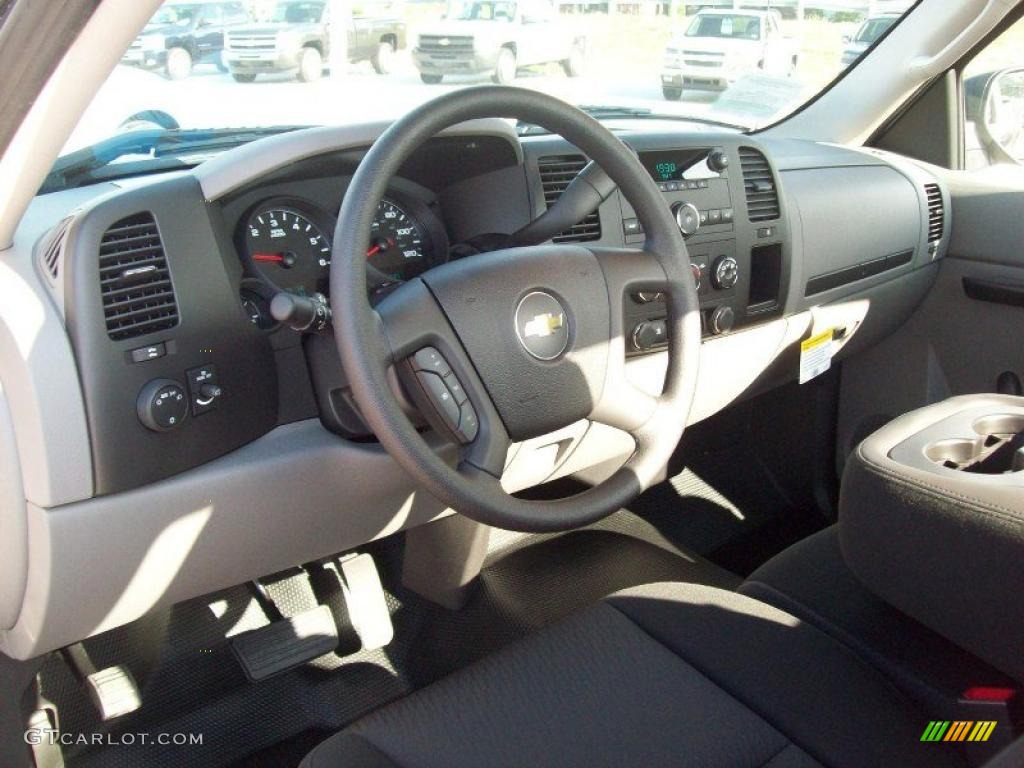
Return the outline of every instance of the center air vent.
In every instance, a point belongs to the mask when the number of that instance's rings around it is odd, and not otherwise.
[[[749,221],[758,222],[778,219],[780,215],[778,193],[773,174],[765,156],[756,150],[742,146],[739,150]]]
[[[160,235],[153,214],[145,212],[118,221],[105,232],[99,247],[99,273],[106,326],[109,337],[114,340],[128,339],[173,327],[178,324],[178,309]]]
[[[928,243],[934,243],[940,241],[944,233],[944,208],[942,196],[939,184],[929,183],[924,186],[928,208]]]
[[[585,166],[587,161],[583,156],[578,155],[541,157],[537,162],[541,178],[545,202],[549,209]],[[601,226],[598,212],[594,211],[568,230],[552,238],[555,243],[592,241],[601,238]]]

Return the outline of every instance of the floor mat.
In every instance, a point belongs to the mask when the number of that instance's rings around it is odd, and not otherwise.
[[[752,450],[741,446],[699,453],[687,457],[687,465],[667,480],[650,489],[630,505],[631,509],[653,525],[673,543],[706,557],[726,569],[745,576],[767,559],[790,544],[820,529],[826,523],[818,512],[795,505],[776,484],[771,474]]]
[[[682,580],[735,588],[736,577],[680,549],[662,530],[637,515],[622,511],[589,528],[560,535],[535,536],[494,532],[489,558],[467,606],[456,613],[436,606],[401,588],[401,536],[363,548],[374,555],[382,575],[395,628],[395,640],[386,649],[340,658],[331,653],[305,666],[257,684],[248,683],[232,655],[225,637],[267,624],[267,616],[246,587],[233,588],[203,599],[193,600],[85,642],[98,667],[118,663],[128,665],[141,687],[144,707],[110,725],[97,723],[93,708],[60,655],[50,656],[42,673],[42,694],[57,706],[63,733],[105,734],[106,746],[75,744],[64,751],[69,768],[100,766],[246,766],[264,768],[295,765],[320,740],[375,708],[407,694],[617,590],[653,581]],[[267,591],[294,613],[305,608],[312,597],[301,571],[277,577]],[[186,746],[126,743],[126,734],[199,734],[203,743]]]

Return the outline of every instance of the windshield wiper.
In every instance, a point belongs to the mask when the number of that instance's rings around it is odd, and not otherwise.
[[[96,172],[111,165],[122,158],[144,154],[146,161],[171,160],[171,163],[157,162],[156,167],[188,167],[195,164],[179,156],[200,155],[222,151],[268,136],[299,129],[306,126],[279,126],[266,128],[182,129],[150,129],[129,131],[58,158],[38,193],[43,194],[82,185],[95,179]],[[126,163],[125,175],[153,170],[137,163]],[[110,178],[118,176],[111,173]]]

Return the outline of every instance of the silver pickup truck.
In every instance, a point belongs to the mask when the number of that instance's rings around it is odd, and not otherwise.
[[[452,1],[441,21],[422,29],[412,54],[423,83],[437,84],[447,75],[473,74],[491,72],[494,81],[501,84],[512,83],[519,68],[550,63],[560,63],[567,75],[574,78],[582,73],[586,48],[585,37],[574,33],[559,17],[554,5],[544,0],[472,0],[468,2]]]
[[[799,42],[783,34],[776,11],[745,10],[702,10],[694,16],[682,34],[673,38],[666,49],[661,78],[663,94],[667,100],[679,100],[684,90],[703,91],[725,91],[739,76],[756,72],[785,76],[793,74],[798,62]]]

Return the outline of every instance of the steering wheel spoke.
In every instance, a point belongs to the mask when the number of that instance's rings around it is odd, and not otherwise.
[[[510,440],[493,403],[454,330],[426,285],[419,279],[402,285],[377,306],[376,310],[388,348],[387,362],[394,366],[399,380],[426,421],[440,433],[461,445],[460,460],[497,477],[501,475]]]

